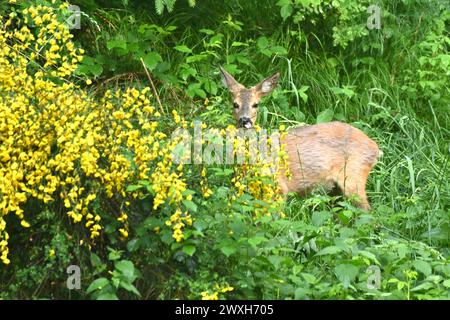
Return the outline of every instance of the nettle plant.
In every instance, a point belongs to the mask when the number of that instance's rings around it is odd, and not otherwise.
[[[450,20],[450,14],[444,5],[437,6],[432,14],[433,18],[429,23],[426,33],[422,36],[422,40],[413,46],[417,55],[412,56],[411,67],[404,71],[404,77],[405,85],[401,87],[411,98],[418,99],[425,99],[431,101],[432,105],[436,106],[444,111],[449,111],[450,95],[448,89],[448,84],[450,80],[450,54],[448,53],[450,48],[450,37],[447,26]]]
[[[199,97],[204,99],[208,96],[215,96],[218,92],[219,84],[214,80],[214,76],[211,75],[209,66],[221,63],[224,56],[226,57],[226,64],[228,68],[236,72],[241,72],[238,65],[250,65],[251,61],[248,58],[249,46],[249,41],[244,42],[232,40],[238,38],[238,35],[242,30],[243,23],[234,20],[229,15],[221,24],[217,30],[213,30],[204,28],[198,31],[204,36],[199,45],[195,47],[190,47],[186,44],[176,45],[174,49],[184,54],[183,61],[179,66],[178,75],[183,84],[187,85],[186,94],[192,98]]]
[[[210,79],[214,77],[210,72],[210,65],[224,64],[228,70],[234,74],[243,72],[243,68],[250,67],[256,63],[249,58],[251,53],[257,52],[261,54],[263,59],[268,61],[276,55],[287,55],[287,50],[280,45],[274,44],[271,40],[264,36],[259,37],[257,40],[243,38],[242,34],[245,28],[243,23],[235,19],[231,15],[227,15],[225,19],[221,21],[220,25],[214,30],[205,28],[198,30],[202,37],[196,45],[188,44],[193,40],[189,38],[187,43],[175,46],[175,50],[185,54],[183,61],[179,66],[180,69],[178,73],[181,80],[188,85],[187,94],[191,97],[199,97],[204,98],[208,95],[215,95],[218,91],[218,84]]]
[[[143,69],[142,63],[158,78],[171,82],[175,82],[169,71],[170,67],[169,62],[163,60],[162,55],[162,50],[166,47],[165,42],[177,28],[173,26],[161,27],[154,24],[139,23],[130,16],[117,16],[107,12],[100,12],[99,15],[103,19],[101,29],[92,28],[91,32],[92,36],[86,40],[93,43],[92,49],[85,55],[77,70],[77,74],[82,76],[89,77],[96,79],[108,77],[112,74],[122,74],[125,79],[131,79],[137,78],[137,74],[142,73]]]
[[[334,45],[346,48],[348,44],[369,34],[366,23],[368,17],[367,8],[374,3],[368,0],[361,1],[347,0],[320,0],[316,1],[306,0],[280,0],[276,3],[280,8],[280,13],[283,20],[291,19],[295,24],[304,25],[310,24],[316,26],[332,20],[332,25],[327,25],[325,30],[331,32]],[[307,35],[301,30],[292,33],[302,39]]]

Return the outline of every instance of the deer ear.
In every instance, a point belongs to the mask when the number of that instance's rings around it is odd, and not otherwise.
[[[278,80],[280,76],[280,75],[279,71],[273,75],[265,79],[255,86],[255,90],[260,94],[264,96],[265,95],[269,93],[273,90],[274,90],[277,85]]]
[[[233,76],[227,72],[224,68],[220,67],[219,66],[222,76],[222,81],[225,87],[227,87],[231,92],[235,92],[242,88],[243,88],[243,86],[235,80]]]

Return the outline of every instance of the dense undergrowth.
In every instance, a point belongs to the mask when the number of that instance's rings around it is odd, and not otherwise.
[[[367,29],[369,1],[340,0],[220,1],[111,1],[81,0],[72,2],[82,9],[80,29],[68,30],[65,20],[73,13],[59,1],[9,1],[0,5],[0,299],[30,298],[169,299],[450,299],[450,145],[449,118],[450,104],[449,3],[445,1],[406,0],[377,2],[382,12],[381,29]],[[221,84],[219,64],[249,86],[276,71],[281,71],[280,87],[259,106],[259,125],[267,129],[340,120],[360,128],[378,143],[384,154],[371,174],[367,188],[373,210],[369,213],[356,209],[349,200],[315,191],[310,197],[289,196],[284,203],[271,176],[262,174],[259,166],[177,164],[172,157],[176,142],[171,135],[177,128],[191,129],[197,122],[205,130],[213,126],[219,132],[232,124],[231,101]],[[81,289],[67,289],[68,266],[79,266],[81,273]]]

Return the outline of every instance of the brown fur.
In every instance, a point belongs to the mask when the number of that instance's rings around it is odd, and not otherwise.
[[[340,122],[330,122],[321,124],[298,127],[290,129],[282,142],[286,145],[286,150],[288,154],[288,165],[292,178],[288,180],[282,171],[278,177],[278,182],[283,193],[294,192],[305,194],[309,192],[319,185],[329,189],[336,185],[346,197],[358,196],[358,206],[366,210],[371,210],[366,194],[366,183],[369,174],[381,153],[376,143],[368,137],[360,130],[348,124]],[[234,109],[234,115],[237,121],[243,117],[249,117],[254,125],[257,115],[257,109],[252,106],[258,104],[262,96],[266,95],[275,88],[279,75],[278,73],[264,80],[259,84],[247,90],[222,68],[221,70],[227,86],[230,90],[234,98],[234,103],[239,107]]]

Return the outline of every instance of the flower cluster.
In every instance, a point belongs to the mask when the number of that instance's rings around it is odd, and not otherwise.
[[[185,225],[191,226],[192,224],[192,219],[188,212],[186,210],[183,214],[180,209],[177,209],[174,214],[170,217],[170,219],[166,221],[166,225],[173,228],[173,237],[177,242],[181,242],[184,238],[184,235],[182,230]],[[191,196],[188,196],[187,200],[191,201],[192,200]]]
[[[269,215],[274,212],[283,218],[284,214],[281,210],[284,200],[279,186],[276,182],[279,175],[285,175],[289,180],[290,176],[287,160],[287,153],[285,150],[285,144],[281,143],[287,133],[284,126],[280,126],[279,130],[278,141],[272,141],[271,136],[267,139],[267,149],[265,154],[262,154],[261,149],[257,149],[256,143],[251,143],[251,140],[236,136],[234,143],[234,152],[239,154],[244,154],[244,160],[242,165],[238,165],[234,167],[235,174],[232,180],[233,185],[236,191],[236,196],[233,196],[232,201],[246,193],[252,195],[254,199],[260,200],[255,209],[254,216]],[[256,125],[255,131],[259,133],[262,129]],[[228,131],[232,128],[229,126]]]
[[[212,293],[208,292],[210,291],[205,291],[201,292],[202,301],[203,300],[219,300],[219,294],[224,293],[230,292],[234,290],[234,288],[230,286],[227,285],[223,286],[219,286],[216,282],[213,289],[214,289]]]
[[[9,17],[3,18],[5,22],[0,29],[0,259],[5,264],[9,264],[8,235],[5,217],[13,212],[25,228],[30,226],[28,216],[31,212],[24,212],[24,204],[31,199],[37,199],[43,204],[60,201],[66,213],[74,223],[82,223],[89,231],[91,239],[98,237],[102,229],[102,214],[113,214],[123,226],[117,231],[123,239],[128,237],[127,216],[121,209],[140,192],[127,192],[127,186],[137,180],[147,180],[155,192],[154,211],[165,202],[176,204],[181,202],[186,186],[182,171],[176,169],[172,161],[172,151],[177,141],[169,141],[157,125],[162,115],[154,109],[149,100],[149,87],[142,90],[132,89],[107,91],[100,100],[94,99],[72,82],[70,76],[82,59],[83,50],[76,48],[71,40],[72,36],[65,25],[58,21],[57,10],[44,6],[35,6],[23,10],[21,14],[11,13]],[[179,214],[171,218],[175,224],[176,239],[182,239],[182,226],[192,223],[189,216]],[[119,204],[112,211],[98,210],[102,198],[115,198],[111,203]],[[175,113],[174,121],[184,121]]]

